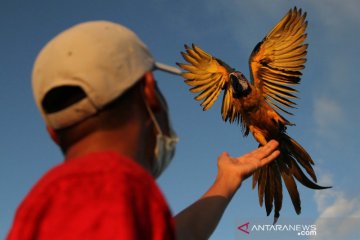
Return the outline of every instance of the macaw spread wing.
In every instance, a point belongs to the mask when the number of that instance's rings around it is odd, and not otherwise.
[[[190,91],[194,93],[200,93],[194,98],[197,100],[204,100],[201,104],[203,110],[207,110],[211,107],[218,97],[221,91],[225,86],[229,79],[229,72],[227,68],[223,65],[215,58],[198,47],[193,44],[191,48],[185,45],[186,52],[181,52],[182,56],[189,64],[176,63],[187,72],[180,74],[186,79],[185,82],[192,87]]]
[[[303,43],[307,36],[305,32],[307,26],[306,13],[302,14],[302,11],[295,8],[290,10],[254,49],[250,57],[249,62],[252,80],[254,85],[259,88],[262,94],[270,105],[286,113],[292,114],[279,106],[284,106],[292,109],[297,104],[290,100],[297,97],[293,94],[298,91],[290,87],[300,82],[301,71],[304,67],[306,60],[307,49],[308,45]]]

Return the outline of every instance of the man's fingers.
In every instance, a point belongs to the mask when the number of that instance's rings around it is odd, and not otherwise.
[[[230,156],[228,152],[222,152],[218,158],[229,158]]]
[[[279,144],[277,141],[273,140],[271,140],[264,146],[260,148],[251,153],[254,155],[252,157],[258,160],[255,162],[256,166],[255,170],[262,167],[266,165],[278,157],[280,153],[280,151],[275,149],[277,148]]]
[[[255,153],[257,158],[258,157],[260,159],[264,158],[268,156],[278,147],[279,143],[277,141],[273,140],[271,140],[264,146],[254,151],[254,155]]]
[[[270,141],[264,146],[264,150],[268,152],[269,153],[276,149],[278,146],[279,144],[276,140],[272,140]]]
[[[235,160],[240,162],[241,163],[249,163],[253,166],[254,170],[255,170],[262,167],[278,157],[280,153],[280,151],[275,149],[280,145],[277,141],[273,140],[270,140],[266,145],[259,148],[247,154],[237,158],[231,158],[229,154],[227,152],[223,152],[219,157],[219,159],[226,158],[230,158],[230,160]]]
[[[260,162],[261,167],[264,166],[269,163],[275,159],[280,155],[280,151],[278,150],[273,151],[269,156],[268,156],[261,159]]]

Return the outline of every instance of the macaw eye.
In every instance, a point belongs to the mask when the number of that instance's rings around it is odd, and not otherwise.
[[[234,82],[234,81],[238,81],[238,77],[234,74],[230,74],[230,80]]]
[[[241,86],[242,86],[242,90],[245,91],[247,90],[249,86],[247,81],[243,80],[241,80],[239,81]]]

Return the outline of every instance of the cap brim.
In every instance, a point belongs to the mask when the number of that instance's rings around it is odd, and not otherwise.
[[[156,69],[167,72],[172,74],[179,75],[182,73],[181,70],[173,66],[170,66],[162,63],[156,62],[155,61],[154,70]]]

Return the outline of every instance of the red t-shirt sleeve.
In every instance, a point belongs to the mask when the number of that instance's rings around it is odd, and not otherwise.
[[[172,216],[163,197],[152,178],[146,174],[140,178],[131,174],[119,174],[115,172],[106,172],[93,174],[89,173],[69,176],[59,179],[47,186],[46,190],[36,194],[35,198],[31,197],[25,200],[19,211],[20,216],[18,216],[7,239],[34,239],[38,240],[77,239],[99,239],[103,240],[128,239],[139,239],[143,240],[150,239],[160,240],[165,239],[174,239],[174,225]]]

